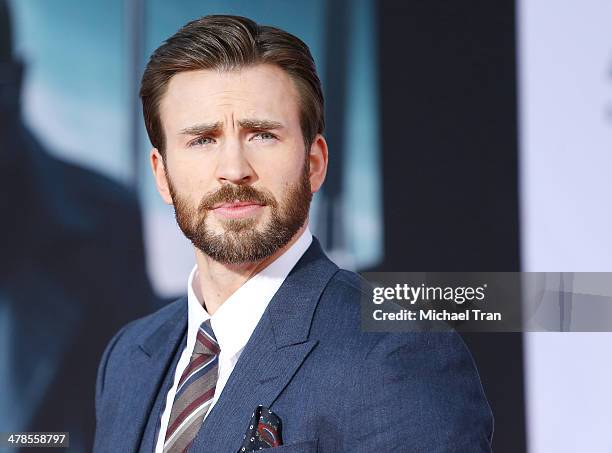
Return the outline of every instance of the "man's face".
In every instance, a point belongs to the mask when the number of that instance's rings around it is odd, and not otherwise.
[[[291,79],[279,68],[269,65],[258,65],[231,72],[203,70],[180,73],[171,78],[160,106],[160,113],[166,140],[165,175],[178,224],[186,236],[203,252],[219,262],[235,264],[260,261],[287,244],[307,219],[312,193],[309,177],[309,161],[301,131],[298,105],[299,95]]]

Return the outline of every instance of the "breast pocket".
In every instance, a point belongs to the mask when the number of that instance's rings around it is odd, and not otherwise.
[[[288,444],[273,448],[265,449],[261,452],[278,453],[317,453],[317,448],[318,440],[316,439],[314,440],[304,441]]]

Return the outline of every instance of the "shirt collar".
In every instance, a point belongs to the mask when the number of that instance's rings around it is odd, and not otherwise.
[[[262,270],[247,281],[220,306],[212,317],[207,312],[198,298],[194,285],[197,284],[197,264],[193,267],[188,280],[188,344],[195,340],[199,326],[210,317],[212,327],[220,347],[222,354],[232,357],[243,349],[259,321],[269,302],[282,284],[289,273],[308,248],[312,242],[312,235],[308,226],[298,239],[288,250]]]

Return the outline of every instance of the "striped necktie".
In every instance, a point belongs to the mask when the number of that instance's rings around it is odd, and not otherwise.
[[[200,429],[203,420],[213,400],[218,374],[218,357],[220,349],[210,323],[208,318],[199,328],[193,353],[189,364],[181,376],[172,408],[165,439],[163,453],[184,452],[188,450]]]

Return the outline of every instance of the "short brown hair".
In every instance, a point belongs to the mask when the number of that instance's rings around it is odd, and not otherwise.
[[[172,76],[180,72],[205,69],[214,69],[230,71],[257,64],[273,64],[284,70],[294,82],[299,93],[300,117],[301,128],[307,151],[318,133],[324,133],[324,103],[321,85],[312,56],[307,45],[296,36],[275,27],[259,25],[250,19],[238,16],[220,15],[209,15],[190,22],[169,38],[153,53],[147,65],[142,78],[140,93],[143,106],[143,115],[149,138],[153,146],[165,157],[165,139],[161,123],[159,109],[161,99]]]

